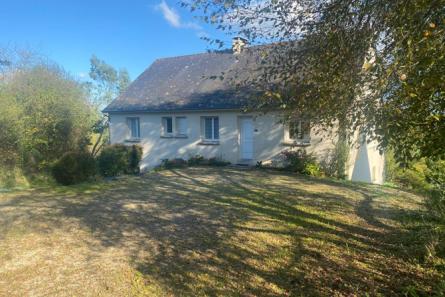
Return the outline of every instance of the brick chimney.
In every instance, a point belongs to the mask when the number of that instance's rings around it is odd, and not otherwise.
[[[243,50],[248,44],[248,40],[244,38],[237,36],[239,37],[234,37],[232,40],[232,48],[233,54],[240,54]]]

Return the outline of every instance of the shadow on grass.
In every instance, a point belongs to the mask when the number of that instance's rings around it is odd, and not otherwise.
[[[36,193],[0,203],[0,208],[13,207],[21,211],[9,213],[2,221],[4,230],[16,222],[32,221],[38,229],[38,220],[44,220],[48,229],[79,221],[101,242],[102,247],[115,247],[124,250],[136,269],[142,274],[148,287],[155,283],[158,289],[151,294],[182,296],[208,295],[213,296],[268,296],[354,294],[366,292],[373,294],[402,294],[405,287],[411,284],[413,275],[404,267],[393,267],[405,261],[406,257],[393,242],[394,237],[403,240],[405,231],[383,223],[382,218],[394,220],[411,213],[401,208],[375,208],[374,200],[386,194],[358,185],[346,185],[330,181],[293,177],[280,173],[256,171],[239,171],[232,169],[197,169],[167,171],[119,182],[105,190],[95,189],[80,196],[75,190],[55,199],[55,193]],[[348,193],[360,194],[356,201],[348,197]]]

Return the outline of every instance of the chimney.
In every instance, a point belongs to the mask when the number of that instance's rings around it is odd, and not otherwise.
[[[232,48],[233,54],[240,54],[243,50],[248,44],[248,40],[244,38],[237,36],[239,37],[234,37],[232,40]]]

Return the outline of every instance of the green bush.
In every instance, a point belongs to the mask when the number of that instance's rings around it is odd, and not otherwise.
[[[430,184],[431,188],[430,197],[430,209],[437,215],[445,221],[445,161],[431,161],[431,160],[427,162],[428,169],[426,173],[426,181]]]
[[[192,157],[190,157],[187,161],[188,165],[191,166],[204,165],[205,161],[204,157],[201,155],[196,155]]]
[[[122,144],[115,144],[104,148],[101,152],[98,158],[98,167],[100,174],[106,177],[115,176],[123,174],[135,174],[139,173],[139,165],[142,155],[142,148],[135,145],[131,146],[127,146]]]
[[[134,145],[132,145],[129,154],[129,162],[128,171],[125,173],[132,174],[136,174],[140,173],[140,169],[139,164],[141,160],[143,152],[142,147]]]
[[[186,167],[188,165],[187,161],[181,158],[174,158],[176,159],[168,160],[170,159],[165,159],[161,160],[161,165],[160,167],[165,169],[180,168]]]
[[[307,175],[316,176],[323,176],[323,172],[315,157],[311,154],[306,153],[306,151],[304,150],[293,151],[289,150],[287,151],[283,151],[282,153],[284,157],[287,164],[286,169],[291,171],[296,172]]]
[[[192,157],[191,157],[187,160],[185,160],[181,158],[169,159],[165,159],[161,160],[161,164],[158,168],[163,169],[182,168],[188,166],[213,166],[217,167],[229,165],[231,163],[230,162],[222,160],[222,159],[214,157],[207,159],[200,155],[196,155]]]
[[[327,176],[342,179],[346,179],[346,164],[348,159],[349,151],[349,146],[345,140],[336,142],[335,148],[331,154],[320,162],[320,166],[322,170]]]
[[[230,165],[230,162],[214,157],[208,159],[208,164],[209,166],[213,166],[220,167]]]
[[[92,177],[96,174],[96,164],[94,159],[89,153],[83,152],[67,152],[53,165],[52,170],[52,174],[55,180],[59,183],[65,185],[69,185],[78,183],[86,181]]]

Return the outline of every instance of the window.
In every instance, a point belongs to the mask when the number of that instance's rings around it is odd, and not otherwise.
[[[163,117],[162,119],[163,135],[172,135],[173,133],[173,122],[172,117]]]
[[[186,117],[177,117],[175,118],[176,130],[176,134],[179,136],[186,136],[187,134],[187,126]]]
[[[289,125],[289,139],[294,140],[301,140],[308,139],[310,135],[310,125],[308,121],[294,121],[296,122],[291,122]]]
[[[140,131],[139,118],[137,117],[129,117],[131,118],[127,118],[127,121],[130,132],[130,138],[133,139],[139,139],[140,137]]]
[[[219,121],[218,117],[204,117],[203,120],[204,129],[203,130],[203,138],[206,140],[210,140],[212,141],[219,140]]]

